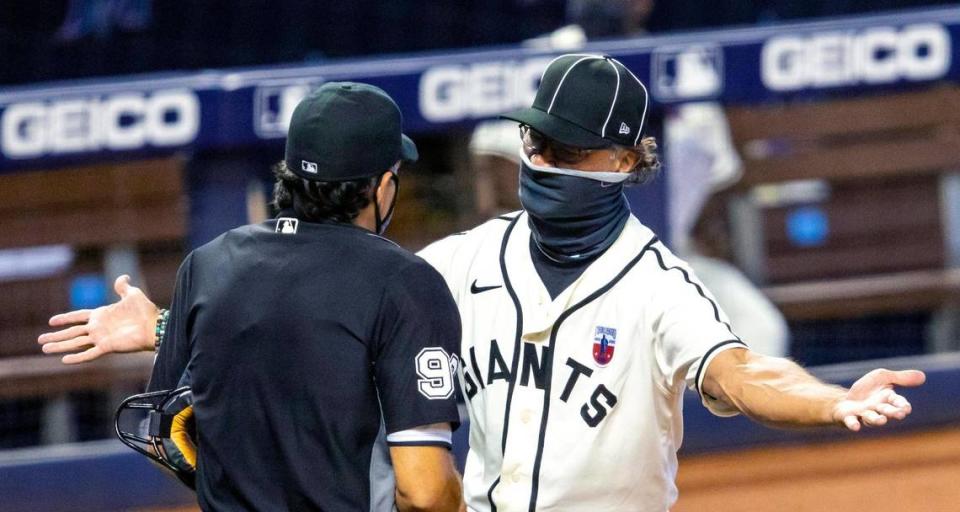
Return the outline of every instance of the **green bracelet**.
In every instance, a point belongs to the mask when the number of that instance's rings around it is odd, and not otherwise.
[[[170,310],[166,309],[161,309],[158,314],[155,331],[155,350],[158,350],[163,340],[168,322]]]

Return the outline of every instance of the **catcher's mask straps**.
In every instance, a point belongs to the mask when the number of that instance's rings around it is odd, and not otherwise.
[[[167,390],[138,394],[127,398],[119,405],[115,417],[115,430],[121,442],[171,471],[188,486],[193,488],[197,458],[192,402],[192,391],[186,386],[173,390]],[[128,432],[122,428],[122,415],[129,410],[147,410],[146,424],[137,421],[138,432]],[[146,438],[141,434],[145,426]]]

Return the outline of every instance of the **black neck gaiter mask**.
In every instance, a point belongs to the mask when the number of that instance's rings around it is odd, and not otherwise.
[[[520,177],[520,201],[528,216],[535,243],[545,256],[558,263],[570,263],[592,259],[607,249],[616,240],[629,216],[629,209],[623,190],[628,174],[615,172],[590,172],[534,165],[525,154],[521,154]]]

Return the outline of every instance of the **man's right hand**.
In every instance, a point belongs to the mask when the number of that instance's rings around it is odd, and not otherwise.
[[[87,309],[73,311],[51,317],[48,324],[52,327],[67,327],[58,331],[45,333],[37,338],[45,354],[70,353],[61,358],[64,364],[76,364],[94,360],[106,354],[154,350],[156,325],[159,309],[140,289],[129,284],[129,276],[123,275],[116,279],[113,287],[121,299],[117,302],[91,310]]]

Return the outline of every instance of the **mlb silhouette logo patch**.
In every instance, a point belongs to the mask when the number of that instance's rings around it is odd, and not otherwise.
[[[673,101],[689,99],[703,99],[715,97],[722,93],[724,82],[724,64],[722,48],[714,44],[694,44],[682,46],[668,46],[656,48],[651,56],[651,79],[653,97],[663,101]]]
[[[318,170],[317,164],[313,162],[302,160],[301,163],[301,169],[306,172],[313,174],[317,174]]]
[[[299,219],[293,218],[282,217],[277,220],[277,224],[275,230],[276,233],[287,234],[293,234],[297,233],[299,223]]]
[[[607,366],[610,362],[614,354],[615,345],[617,333],[617,329],[601,326],[597,326],[595,332],[593,347],[593,357],[596,364],[601,367]]]

